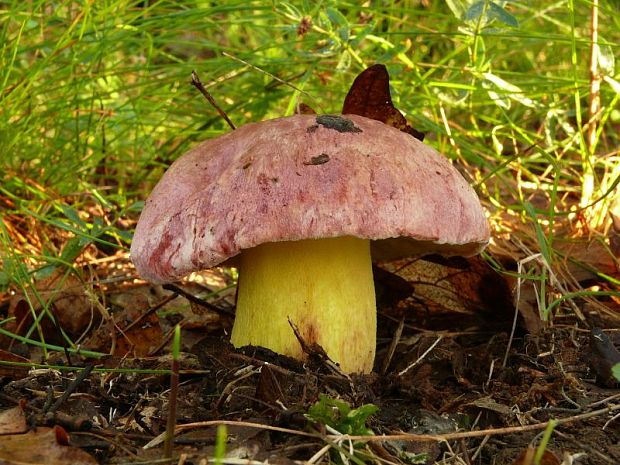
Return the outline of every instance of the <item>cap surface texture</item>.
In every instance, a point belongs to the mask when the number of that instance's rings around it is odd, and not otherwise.
[[[147,200],[136,229],[131,248],[131,257],[141,276],[154,282],[172,282],[191,272],[212,267],[232,258],[243,250],[268,242],[347,236],[371,239],[373,259],[390,259],[434,253],[449,255],[474,255],[485,246],[489,238],[488,224],[475,192],[445,157],[410,135],[377,121],[355,115],[297,115],[243,126],[223,136],[203,142],[174,162],[156,186]]]

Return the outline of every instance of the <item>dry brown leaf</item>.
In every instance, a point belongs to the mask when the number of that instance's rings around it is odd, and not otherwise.
[[[492,396],[485,396],[467,404],[478,408],[492,411],[505,416],[508,418],[513,418],[515,415],[515,413],[510,406],[498,403]]]
[[[0,464],[5,465],[92,465],[97,463],[93,457],[80,449],[65,444],[68,435],[59,425],[52,428],[39,428],[35,431],[30,431],[24,434],[19,434],[0,436]]]
[[[26,366],[22,366],[0,363],[0,377],[9,377],[13,379],[22,379],[28,375],[29,368]],[[0,362],[14,362],[26,364],[30,363],[32,361],[13,353],[0,349]]]
[[[354,114],[377,120],[394,127],[420,140],[424,140],[424,134],[412,128],[399,110],[393,106],[389,86],[389,75],[386,67],[381,64],[375,64],[366,69],[356,77],[345,99],[341,114]]]
[[[23,334],[32,324],[32,311],[29,305],[34,304],[34,313],[44,312],[44,306],[40,304],[41,299],[50,311],[59,326],[72,338],[78,338],[91,325],[97,324],[101,316],[90,298],[85,291],[85,285],[74,275],[64,275],[64,273],[57,273],[50,277],[36,283],[36,291],[30,290],[26,293],[18,293],[11,300],[9,307],[9,317],[15,317],[14,321],[7,325],[7,329],[18,334]],[[41,326],[46,342],[58,344],[63,344],[63,339],[59,330],[47,316],[41,319]]]
[[[527,449],[523,451],[511,465],[535,465],[534,458],[536,451],[536,449],[532,447],[528,447]],[[561,465],[560,461],[554,453],[548,450],[545,450],[540,461],[537,465]]]
[[[382,264],[384,268],[413,284],[415,300],[422,301],[430,313],[448,312],[474,315],[487,322],[500,323],[512,320],[513,310],[512,298],[509,285],[503,277],[496,272],[480,257],[465,258],[461,257],[445,258],[438,256],[428,256],[418,260],[397,260]]]
[[[545,328],[547,324],[542,318],[540,314],[538,300],[537,296],[539,292],[534,281],[525,280],[520,283],[520,288],[518,292],[518,311],[522,319],[523,325],[529,334],[538,335]],[[515,294],[516,295],[517,280],[513,280],[514,284]]]
[[[15,434],[20,434],[27,431],[26,415],[21,405],[0,412],[0,435]]]
[[[153,294],[148,286],[124,289],[120,292],[110,296],[110,301],[117,309],[112,316],[113,321],[109,320],[100,325],[87,342],[86,346],[92,349],[105,352],[110,352],[116,356],[123,356],[128,354],[134,357],[141,357],[149,355],[152,350],[160,346],[163,341],[163,334],[157,313],[149,311],[166,297]]]
[[[296,108],[295,114],[300,114],[317,114],[316,113],[313,108],[312,108],[308,105],[304,103],[299,103]]]
[[[581,282],[597,279],[595,272],[602,273],[615,278],[620,278],[620,272],[612,252],[603,242],[586,238],[581,240],[575,239],[564,240],[558,237],[554,242],[554,248],[556,252],[565,258],[566,266],[567,270],[576,281]]]

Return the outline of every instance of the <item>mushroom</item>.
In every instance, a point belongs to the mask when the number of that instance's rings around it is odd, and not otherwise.
[[[430,254],[471,256],[483,250],[489,239],[488,223],[475,192],[445,157],[415,138],[381,122],[356,115],[297,115],[245,125],[226,135],[203,142],[173,163],[147,199],[138,223],[131,248],[131,257],[141,277],[157,283],[172,282],[190,273],[223,264],[239,267],[236,315],[231,337],[234,347],[259,346],[303,361],[305,355],[298,337],[308,344],[317,343],[346,373],[371,372],[375,355],[376,307],[371,260],[385,260]]]

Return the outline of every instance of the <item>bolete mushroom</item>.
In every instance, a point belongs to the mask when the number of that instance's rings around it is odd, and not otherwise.
[[[317,343],[346,372],[370,372],[373,366],[376,334],[376,307],[371,261],[431,254],[471,256],[482,250],[490,238],[487,221],[475,192],[445,157],[415,138],[381,122],[356,115],[299,115],[245,125],[226,135],[202,143],[173,163],[146,200],[131,247],[131,257],[140,275],[156,283],[172,282],[194,271],[229,263],[239,268],[236,316],[231,337],[234,347],[259,346],[302,360],[305,355],[290,323],[307,344]]]

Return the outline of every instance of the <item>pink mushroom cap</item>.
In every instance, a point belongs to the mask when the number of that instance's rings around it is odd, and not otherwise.
[[[243,126],[227,134],[200,144],[173,163],[148,197],[137,225],[131,248],[131,257],[140,275],[153,282],[172,282],[192,272],[209,268],[225,262],[234,264],[234,257],[244,250],[269,242],[348,236],[370,239],[373,260],[385,260],[430,254],[471,256],[480,252],[490,240],[488,223],[476,193],[444,156],[410,135],[378,121],[355,115],[297,115]]]

